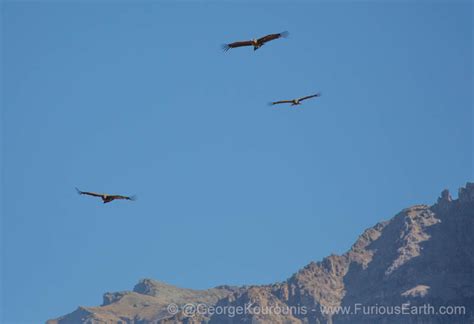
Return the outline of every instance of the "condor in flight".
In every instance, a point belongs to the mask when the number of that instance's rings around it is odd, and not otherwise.
[[[247,46],[253,46],[254,50],[255,51],[266,43],[273,40],[284,37],[283,38],[287,37],[289,33],[285,31],[285,32],[274,34],[270,34],[260,38],[251,40],[243,41],[239,41],[227,44],[224,44],[223,47],[224,51],[227,51],[232,48]]]
[[[300,102],[314,97],[318,97],[322,95],[318,92],[318,93],[300,98],[296,99],[288,100],[283,100],[269,103],[271,104],[269,105],[275,105],[277,104],[290,103],[292,107],[293,106],[299,105],[302,103]]]
[[[76,189],[79,195],[87,195],[95,197],[100,197],[102,200],[104,204],[112,201],[118,199],[122,199],[134,201],[137,198],[134,196],[129,196],[131,197],[119,195],[114,195],[104,194],[89,192],[82,191],[77,188]]]

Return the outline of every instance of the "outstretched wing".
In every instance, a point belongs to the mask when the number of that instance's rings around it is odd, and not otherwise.
[[[109,195],[111,196],[107,196],[112,200],[119,199],[131,200],[132,201],[136,200],[136,197],[134,196],[130,196],[114,195]]]
[[[253,45],[252,41],[239,41],[237,42],[226,44],[225,43],[222,47],[224,51],[227,51],[232,48],[247,46],[251,46]]]
[[[260,38],[256,41],[260,44],[263,44],[270,41],[280,38],[284,38],[288,36],[289,34],[286,30],[285,32],[274,34],[270,34]]]
[[[271,102],[270,105],[274,105],[286,103],[291,103],[294,101],[290,100],[280,100],[282,101]]]
[[[82,191],[77,188],[74,188],[77,190],[78,194],[83,195],[87,195],[97,197],[103,197],[104,195],[99,193],[89,192]]]
[[[304,97],[300,98],[299,101],[301,101],[315,97],[318,97],[322,95],[318,92],[318,93]]]

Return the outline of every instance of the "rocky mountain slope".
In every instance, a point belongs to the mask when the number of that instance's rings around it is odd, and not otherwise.
[[[103,304],[98,307],[80,307],[70,314],[48,321],[47,324],[80,323],[127,323],[188,324],[207,323],[211,324],[240,323],[281,324],[302,323],[474,323],[474,183],[470,183],[460,189],[458,199],[453,200],[446,189],[434,206],[418,205],[405,209],[388,221],[381,222],[366,230],[357,240],[348,252],[342,255],[332,255],[319,262],[312,262],[285,281],[271,285],[235,287],[223,286],[201,291],[178,288],[148,279],[141,280],[132,291],[105,293]]]

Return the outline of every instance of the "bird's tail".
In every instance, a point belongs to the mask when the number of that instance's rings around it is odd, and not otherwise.
[[[75,188],[76,190],[79,195],[83,194],[83,192],[76,187]]]
[[[131,196],[127,198],[132,201],[136,201],[137,200],[137,196],[135,195]]]
[[[284,38],[288,38],[289,37],[289,33],[288,31],[284,31],[280,33],[280,37]]]
[[[221,45],[222,50],[225,52],[227,52],[230,48],[231,47],[227,44],[222,44],[224,45]]]

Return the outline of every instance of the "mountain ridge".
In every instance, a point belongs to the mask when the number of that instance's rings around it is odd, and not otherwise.
[[[141,323],[174,324],[269,323],[281,324],[324,323],[366,323],[371,322],[400,323],[445,323],[450,320],[459,323],[472,323],[474,319],[474,240],[472,235],[474,228],[474,183],[469,183],[459,189],[458,198],[453,200],[448,190],[443,190],[435,205],[416,205],[404,209],[389,220],[379,222],[362,233],[347,252],[341,255],[331,255],[319,261],[310,263],[282,282],[272,284],[235,287],[221,286],[205,290],[195,290],[180,288],[150,279],[143,279],[130,291],[104,294],[104,303],[97,307],[80,307],[70,314],[46,322],[50,324],[77,323]],[[419,307],[428,304],[437,310],[444,306],[464,306],[464,314],[383,314],[371,312],[354,312],[355,305],[394,307],[407,304],[411,307]],[[263,313],[221,314],[197,313],[195,308],[192,317],[184,306],[190,303],[195,306],[201,304],[221,309],[234,309],[251,304],[254,309],[293,309],[285,314]],[[352,310],[351,314],[342,314],[336,310],[346,307]],[[167,307],[171,304],[178,306],[175,314],[171,314]],[[305,312],[293,312],[304,308]]]

